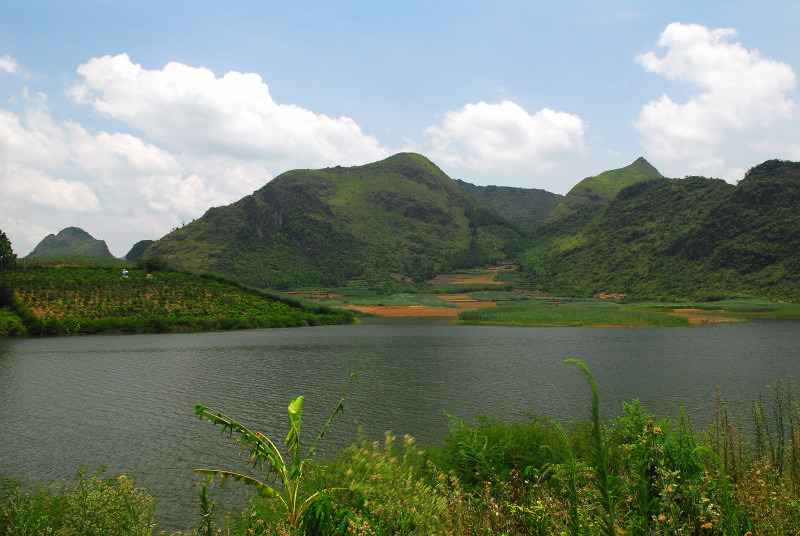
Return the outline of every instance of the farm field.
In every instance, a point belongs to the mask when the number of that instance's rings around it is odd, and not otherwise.
[[[124,274],[118,266],[97,266],[33,265],[17,268],[7,275],[29,335],[46,335],[122,332],[174,332],[296,326],[352,322],[353,314],[316,305],[309,306],[291,298],[245,287],[218,277],[208,275],[165,271],[147,273],[143,270],[131,269]]]

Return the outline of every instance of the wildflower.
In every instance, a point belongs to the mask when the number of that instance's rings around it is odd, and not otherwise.
[[[654,435],[655,433],[656,435],[661,433],[661,429],[659,427],[655,427],[653,431],[654,431]]]
[[[706,523],[700,527],[703,529],[706,530],[712,530],[713,528],[713,524],[711,523]]]
[[[664,514],[662,514],[658,516],[658,521],[661,522],[665,522],[667,518],[666,517]]]

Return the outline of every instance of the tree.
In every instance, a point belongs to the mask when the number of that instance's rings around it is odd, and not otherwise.
[[[12,247],[10,241],[4,232],[0,229],[0,276],[5,274],[6,270],[14,266],[16,262],[17,255],[13,253]]]
[[[9,304],[11,299],[11,291],[6,281],[6,272],[15,265],[17,256],[13,251],[10,241],[4,232],[0,229],[0,307],[4,306]]]

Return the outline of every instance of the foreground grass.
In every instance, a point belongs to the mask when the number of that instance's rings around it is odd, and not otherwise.
[[[689,321],[683,317],[669,315],[667,310],[659,310],[598,300],[560,301],[529,300],[517,303],[507,304],[494,308],[477,309],[460,313],[458,319],[464,323],[502,325],[529,326],[565,326],[580,327],[587,326],[610,327],[642,327],[646,326],[659,327],[691,325]]]
[[[752,420],[753,436],[747,436],[729,419],[724,398],[716,392],[716,420],[705,429],[696,429],[683,410],[675,417],[653,416],[636,400],[624,404],[618,417],[602,423],[597,415],[598,397],[595,390],[588,420],[563,428],[546,417],[534,416],[512,421],[499,416],[482,417],[472,422],[454,419],[441,444],[423,447],[409,437],[398,439],[388,432],[383,442],[361,439],[332,458],[308,465],[303,496],[328,488],[310,504],[297,528],[289,528],[275,499],[251,497],[239,515],[216,511],[212,488],[200,487],[197,518],[178,534],[367,535],[533,535],[713,535],[796,534],[800,529],[800,407],[790,378],[780,378],[753,405]],[[106,481],[79,473],[76,482],[26,488],[16,481],[0,478],[0,534],[149,534],[152,529],[152,500],[126,477]]]

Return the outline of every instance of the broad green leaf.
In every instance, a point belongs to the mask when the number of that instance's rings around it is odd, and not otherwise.
[[[259,433],[254,433],[246,427],[222,413],[202,405],[197,404],[194,411],[200,420],[207,420],[222,426],[222,434],[227,430],[232,434],[235,430],[241,435],[240,442],[250,449],[250,462],[262,469],[265,461],[271,465],[271,470],[276,468],[278,473],[286,467],[278,449],[267,437]]]
[[[289,453],[291,454],[292,466],[292,479],[300,469],[299,465],[300,449],[300,430],[302,414],[303,400],[303,396],[299,396],[292,399],[288,407],[288,413],[289,417],[290,429],[285,440],[285,444],[289,447]]]
[[[196,473],[204,478],[207,483],[212,483],[215,476],[220,475],[220,487],[224,486],[228,479],[232,479],[254,487],[259,495],[263,497],[272,498],[277,496],[277,492],[268,485],[258,480],[248,476],[237,473],[222,470],[196,469]]]

